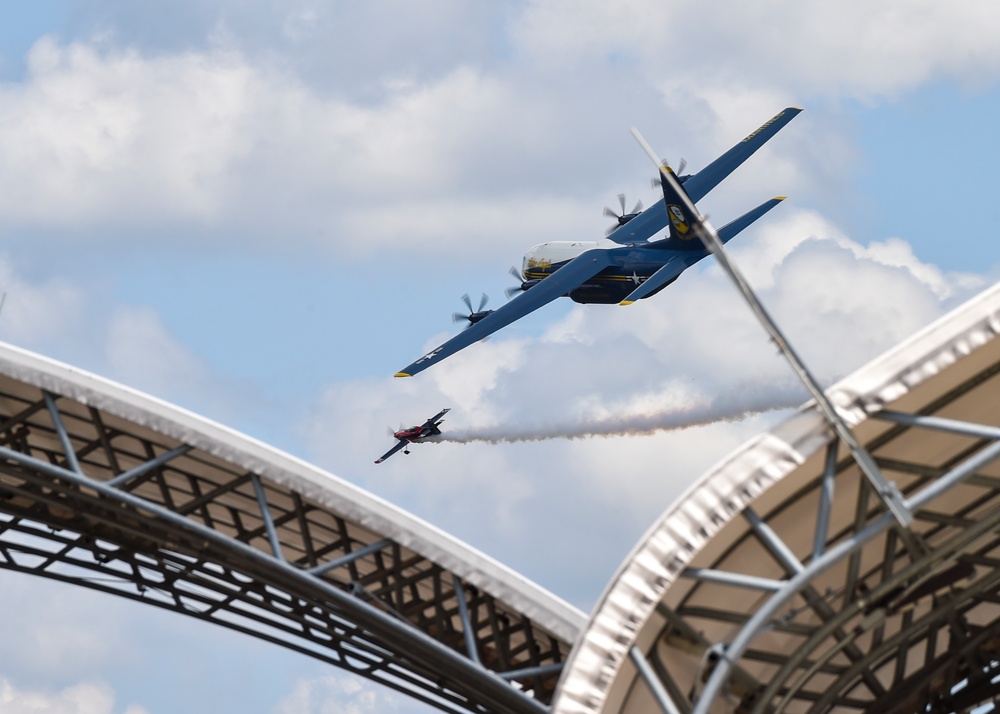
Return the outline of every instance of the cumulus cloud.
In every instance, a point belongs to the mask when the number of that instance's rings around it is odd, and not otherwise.
[[[55,341],[70,338],[80,338],[83,318],[87,310],[88,297],[82,288],[63,276],[52,276],[39,280],[31,280],[20,274],[8,256],[0,254],[0,292],[3,302],[0,312],[0,338],[16,343],[30,343],[38,345],[49,345]]]
[[[115,707],[115,694],[108,685],[102,682],[84,682],[53,693],[20,689],[4,678],[0,678],[0,707],[11,714],[114,714],[119,711],[123,714],[147,714],[147,710],[136,705],[130,705],[122,709]]]
[[[382,712],[391,713],[424,712],[427,708],[423,705],[404,700],[401,696],[356,677],[344,675],[332,675],[313,679],[296,679],[291,692],[272,709],[272,714],[366,714],[370,712]]]

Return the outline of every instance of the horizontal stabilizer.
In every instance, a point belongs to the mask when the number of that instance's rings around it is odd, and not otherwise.
[[[722,243],[726,243],[736,235],[746,228],[784,200],[787,197],[782,196],[773,198],[730,222],[717,231],[719,238]]]
[[[708,252],[703,251],[686,251],[676,255],[630,293],[620,304],[628,305],[640,299],[647,297],[676,279],[686,269],[706,256]]]

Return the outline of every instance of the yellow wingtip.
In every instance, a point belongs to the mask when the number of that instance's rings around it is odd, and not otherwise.
[[[404,372],[396,372],[394,376],[398,378],[401,377],[408,377],[413,376],[409,374]]]
[[[776,196],[774,200],[783,201],[787,199],[787,196]]]
[[[631,300],[624,300],[619,303],[619,304],[623,306],[632,305],[635,301]]]

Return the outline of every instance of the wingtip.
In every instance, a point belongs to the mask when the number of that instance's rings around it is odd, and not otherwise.
[[[404,372],[396,372],[394,376],[398,378],[404,377],[408,377],[412,376],[411,374]]]
[[[636,301],[630,300],[622,300],[619,304],[623,306],[627,306],[632,304]]]
[[[777,196],[773,199],[779,201],[783,201],[787,199],[787,196]]]

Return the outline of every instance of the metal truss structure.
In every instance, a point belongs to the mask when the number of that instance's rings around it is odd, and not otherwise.
[[[0,344],[0,568],[73,583],[199,618],[296,650],[408,694],[445,712],[546,712],[562,665],[584,619],[583,614],[456,539],[331,475],[206,420],[75,369]]]
[[[848,712],[874,714],[990,711],[1000,699],[1000,344],[1000,286],[994,287],[825,392],[884,481],[900,493],[892,509],[813,401],[775,428],[750,442],[701,479],[661,517],[623,565],[593,615],[566,667],[553,708],[555,714],[661,712],[666,714]]]

